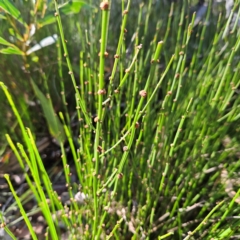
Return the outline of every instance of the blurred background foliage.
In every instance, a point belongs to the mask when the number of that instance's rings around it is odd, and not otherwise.
[[[0,12],[0,36],[21,51],[22,55],[5,54],[1,53],[0,70],[0,79],[7,85],[25,120],[29,123],[34,123],[30,127],[37,133],[46,134],[47,130],[44,126],[44,121],[40,107],[31,87],[29,74],[35,82],[45,94],[49,93],[54,104],[54,108],[56,112],[63,110],[61,95],[60,81],[63,81],[66,88],[66,96],[68,104],[68,110],[73,113],[75,108],[72,97],[73,90],[72,86],[64,58],[60,59],[62,66],[62,76],[59,75],[59,68],[58,53],[59,42],[50,46],[43,47],[38,51],[27,54],[30,49],[44,39],[58,33],[57,25],[55,24],[54,13],[54,5],[53,1],[36,1],[23,1],[17,0],[15,1],[1,1],[3,11]],[[98,4],[94,1],[70,1],[67,6],[62,7],[62,22],[67,42],[69,54],[72,61],[75,76],[79,79],[79,68],[80,52],[83,51],[83,59],[88,58],[92,68],[96,68],[98,59],[96,55],[98,51],[90,52],[89,43],[99,42],[100,15],[98,9]],[[169,54],[164,56],[167,62],[174,52],[177,38],[178,31],[170,31],[167,27],[170,12],[173,23],[171,28],[177,28],[179,21],[181,10],[184,4],[186,13],[191,19],[191,14],[199,9],[203,1],[186,1],[182,0],[168,1],[156,0],[152,2],[154,6],[149,19],[149,25],[147,28],[143,24],[139,31],[140,42],[144,42],[144,48],[147,49],[154,34],[157,39],[162,39],[168,29],[169,35],[165,44]],[[109,29],[109,42],[108,49],[110,56],[106,70],[110,72],[113,62],[114,51],[117,45],[118,37],[117,35],[120,29],[121,23],[121,1],[113,1]],[[9,108],[5,101],[5,97],[1,93],[1,107],[0,118],[2,122],[0,129],[1,143],[4,142],[4,133],[14,131],[15,121]],[[138,18],[139,6],[143,11],[143,21],[147,15],[148,9],[148,1],[133,0],[131,10],[129,14],[129,21],[127,25],[127,31],[130,33],[135,33]],[[212,15],[208,24],[207,31],[211,32],[215,30],[219,11],[224,17],[226,10],[225,2],[213,1],[214,6]],[[213,34],[207,34],[199,57],[204,59],[204,54],[208,54],[208,49],[212,40]],[[131,38],[134,36],[126,33],[126,45],[131,55],[132,45]],[[17,12],[15,18],[7,12],[7,8],[11,8],[11,6],[15,6]],[[197,36],[193,36],[189,45],[193,50],[199,46],[195,44]],[[0,44],[0,51],[7,47]],[[191,54],[189,54],[188,61],[191,62]],[[4,8],[4,3],[9,2],[9,4]],[[64,1],[59,1],[59,4],[64,4]],[[202,28],[201,25],[194,28]],[[97,69],[91,69],[95,71],[97,75]],[[187,23],[184,19],[183,25]],[[156,25],[159,26],[156,32]]]

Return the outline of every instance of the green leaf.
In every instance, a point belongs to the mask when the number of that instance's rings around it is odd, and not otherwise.
[[[13,54],[20,55],[24,55],[24,51],[23,53],[20,49],[13,47],[8,47],[6,48],[0,49],[0,53],[5,54]]]
[[[2,44],[7,46],[11,46],[14,45],[1,37],[0,38],[0,44]]]
[[[39,23],[41,27],[54,23],[56,20],[54,14],[54,12],[51,12],[51,14],[48,14],[43,18],[39,20],[38,19],[38,23]]]
[[[63,4],[64,5],[59,6],[59,9],[61,13],[68,14],[75,13],[73,14],[79,13],[80,9],[84,6],[89,6],[89,4],[84,1],[78,0],[72,0],[68,2]]]
[[[10,0],[0,0],[0,8],[1,8],[10,15],[25,26],[27,26],[27,25],[23,20],[21,14],[16,7],[12,4]]]
[[[82,7],[86,7],[91,8],[92,6],[88,3],[84,1],[80,0],[71,0],[67,2],[60,6],[59,5],[59,10],[61,14],[66,14],[64,15],[73,14],[79,13]],[[52,13],[49,13],[42,19],[37,22],[42,26],[43,26],[54,23],[56,18],[54,15],[55,12],[50,12]]]
[[[40,102],[43,112],[47,122],[50,133],[50,134],[60,142],[63,142],[65,139],[65,135],[63,127],[59,119],[56,115],[53,108],[52,104],[39,89],[35,83],[31,80],[32,85],[35,93]]]
[[[12,35],[14,37],[15,37],[20,41],[24,41],[23,37],[19,34],[15,32],[13,28],[9,28],[8,30],[11,36]]]
[[[23,52],[13,44],[9,42],[1,37],[0,38],[0,44],[4,45],[9,46],[9,47],[1,49],[0,48],[0,53],[5,54],[9,54],[24,55],[24,52]]]

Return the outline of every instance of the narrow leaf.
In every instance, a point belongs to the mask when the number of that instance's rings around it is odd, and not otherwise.
[[[44,115],[44,116],[46,119],[50,133],[50,134],[60,142],[62,142],[65,140],[65,136],[63,127],[59,119],[55,114],[53,107],[51,103],[39,89],[36,84],[32,81],[31,81],[34,91],[36,95],[40,102]]]
[[[67,15],[70,14],[74,14],[79,13],[82,7],[86,7],[91,8],[93,7],[88,3],[84,1],[80,0],[70,0],[72,1],[67,2],[60,6],[59,5],[59,9],[60,13]],[[42,19],[37,22],[42,26],[43,26],[54,23],[56,18],[54,15],[55,12],[50,12]]]
[[[0,8],[1,8],[10,15],[25,26],[27,26],[27,25],[23,20],[21,14],[17,8],[12,4],[10,0],[0,0]]]
[[[13,54],[20,55],[24,55],[24,52],[23,52],[13,44],[9,42],[1,37],[0,38],[0,44],[4,45],[9,46],[9,47],[1,49],[0,48],[0,53],[7,54]]]
[[[64,5],[59,6],[60,12],[65,14],[78,13],[83,6],[87,6],[90,5],[85,2],[86,1],[77,0],[72,0],[68,2],[63,4]]]
[[[11,47],[7,47],[7,48],[0,49],[0,53],[5,54],[13,54],[20,55],[24,55],[24,51],[23,53],[20,49]]]
[[[41,27],[54,23],[56,20],[55,15],[54,17],[54,12],[51,12],[44,16],[45,17],[39,20],[38,19],[38,23],[39,23]]]
[[[0,44],[2,44],[8,46],[12,46],[12,43],[9,42],[1,37],[0,38]]]

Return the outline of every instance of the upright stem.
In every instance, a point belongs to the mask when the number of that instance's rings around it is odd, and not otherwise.
[[[106,49],[107,37],[108,27],[109,11],[110,5],[108,1],[105,1],[101,2],[100,7],[102,11],[102,15],[101,36],[101,42],[100,51],[99,58],[100,56],[99,73],[98,95],[98,109],[97,118],[95,118],[97,122],[94,145],[94,153],[95,169],[93,175],[93,185],[94,207],[94,218],[93,235],[93,239],[97,232],[97,228],[99,220],[98,203],[97,188],[98,190],[98,183],[99,161],[99,146],[101,130],[102,118],[102,109],[103,95],[107,92],[104,88],[104,74],[105,58],[107,55]]]

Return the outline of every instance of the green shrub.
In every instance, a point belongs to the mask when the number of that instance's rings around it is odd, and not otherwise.
[[[239,136],[239,56],[240,39],[238,27],[239,11],[239,1],[235,1],[229,16],[225,18],[224,6],[213,1],[196,5],[196,1],[167,1],[151,0],[143,2],[137,1],[105,1],[101,2],[72,0],[68,2],[22,1],[13,2],[2,0],[0,4],[1,10],[0,51],[1,55],[0,76],[2,90],[0,116],[2,120],[0,131],[7,139],[1,137],[2,170],[15,201],[2,204],[1,219],[4,230],[13,238],[20,237],[13,226],[18,228],[24,220],[32,239],[46,238],[57,239],[223,239],[236,238],[239,234]],[[54,166],[47,166],[44,157],[50,144],[61,153],[56,159],[63,164],[60,170]],[[24,173],[24,192],[13,181],[13,166],[18,166],[17,174]],[[44,217],[42,233],[36,233],[36,218],[39,214]],[[39,141],[48,135],[57,143],[47,142],[46,147],[40,148]],[[56,189],[59,180],[63,180],[62,188],[67,200]],[[20,211],[20,216],[16,209],[12,212],[16,205]],[[12,152],[7,151],[7,146],[11,146]]]

